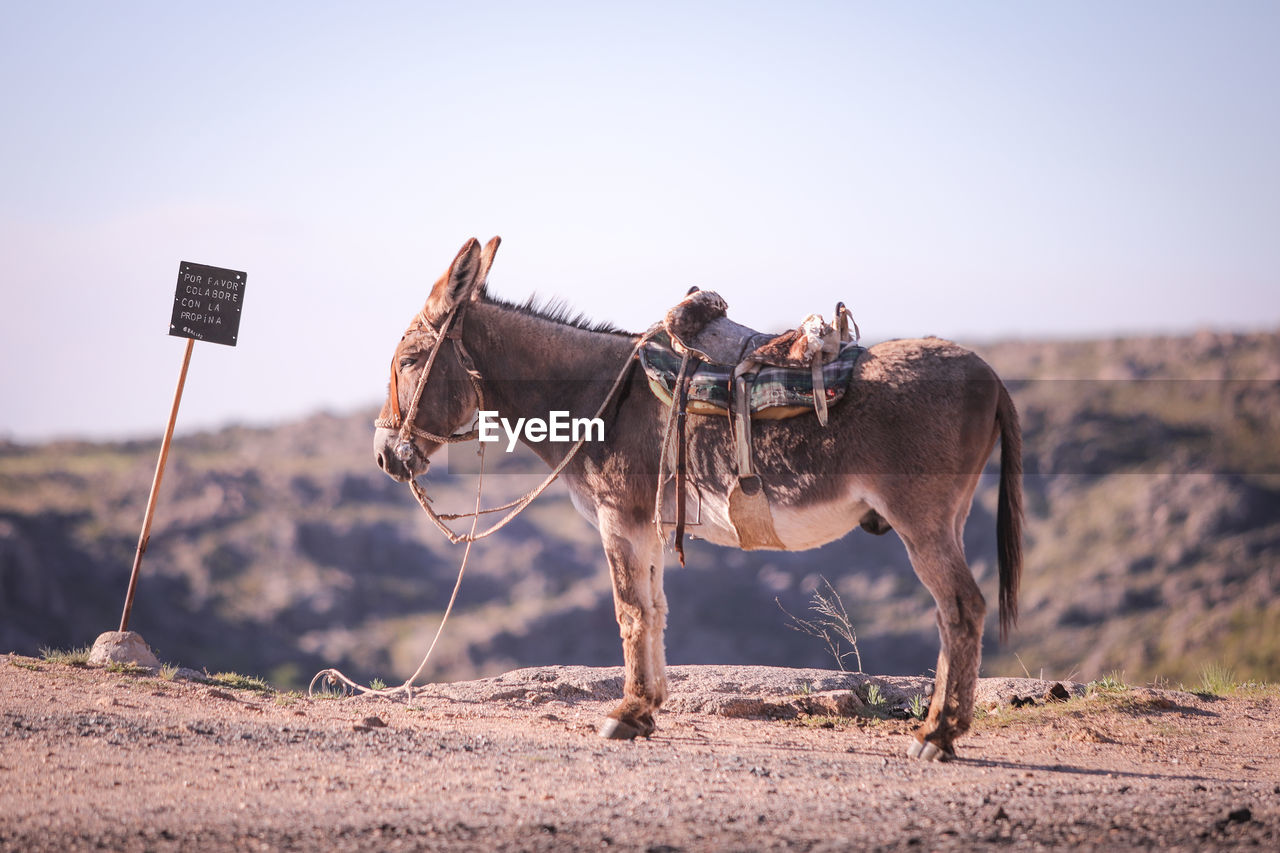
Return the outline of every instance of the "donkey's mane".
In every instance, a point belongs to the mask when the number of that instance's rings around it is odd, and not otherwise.
[[[631,336],[631,332],[621,329],[609,322],[592,320],[580,311],[576,311],[561,298],[542,299],[535,293],[522,303],[515,303],[486,294],[482,297],[486,303],[521,314],[595,333]]]

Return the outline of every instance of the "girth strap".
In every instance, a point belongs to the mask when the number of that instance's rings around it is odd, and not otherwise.
[[[764,491],[762,478],[754,471],[751,444],[750,400],[747,392],[748,378],[754,376],[755,364],[744,362],[734,371],[732,409],[732,421],[738,476],[730,491],[728,502],[729,519],[739,538],[739,547],[748,550],[763,548],[784,549],[784,545],[777,536],[767,496]]]
[[[676,452],[676,522],[674,538],[674,544],[681,566],[685,565],[683,537],[685,523],[687,466],[686,461],[686,429],[688,390],[692,373],[691,364],[693,360],[690,353],[685,351],[677,377],[675,408],[674,407]]]

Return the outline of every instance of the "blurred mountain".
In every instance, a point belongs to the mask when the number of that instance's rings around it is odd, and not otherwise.
[[[1280,334],[1204,334],[1075,342],[1012,342],[972,346],[1006,379],[1023,419],[1028,521],[1021,624],[1004,647],[989,629],[983,673],[1091,679],[1116,671],[1132,682],[1162,678],[1193,683],[1207,664],[1230,666],[1238,678],[1280,678]],[[405,487],[389,480],[372,464],[372,411],[320,415],[270,428],[231,427],[174,441],[131,621],[164,661],[264,675],[281,686],[296,686],[333,664],[355,677],[396,683],[412,673],[436,629],[462,557],[426,519]],[[834,584],[852,619],[864,668],[883,675],[930,672],[938,651],[931,599],[914,577],[899,539],[857,531],[821,549],[803,553],[741,552],[692,541],[686,569],[668,560],[669,662],[830,666],[835,662],[822,642],[796,629],[785,611],[805,618],[822,577]],[[155,442],[0,444],[0,649],[34,654],[40,647],[79,647],[117,626],[159,444]],[[538,664],[610,665],[622,661],[607,572],[598,538],[557,484],[503,532],[475,546],[456,610],[426,675],[453,681]],[[990,602],[994,600],[996,454],[978,493],[965,538],[970,563]],[[492,453],[484,487],[487,505],[509,501],[540,481],[546,470],[530,455]],[[474,502],[474,479],[438,460],[428,478],[437,506],[461,512]],[[473,448],[451,447],[455,468],[474,471]]]

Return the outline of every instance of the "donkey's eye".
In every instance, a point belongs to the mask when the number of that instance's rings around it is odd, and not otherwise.
[[[399,365],[400,369],[406,369],[412,366],[416,363],[416,356],[404,356],[399,361]]]

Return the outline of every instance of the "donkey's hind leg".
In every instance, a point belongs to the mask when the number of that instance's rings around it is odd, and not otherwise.
[[[975,692],[981,657],[981,642],[986,608],[983,596],[966,563],[961,545],[953,529],[948,526],[921,534],[903,536],[913,567],[935,600],[941,644],[936,673],[935,687],[927,718],[915,734],[916,740],[907,751],[909,755],[927,760],[954,757],[954,741],[968,731],[972,721]]]
[[[598,732],[605,738],[624,739],[650,735],[655,729],[654,712],[666,697],[665,656],[663,649],[663,629],[665,625],[666,601],[662,589],[662,555],[661,542],[654,531],[646,525],[642,530],[629,531],[602,518],[600,527],[611,574],[616,614],[622,640],[624,660],[624,695],[621,703],[611,711]]]

